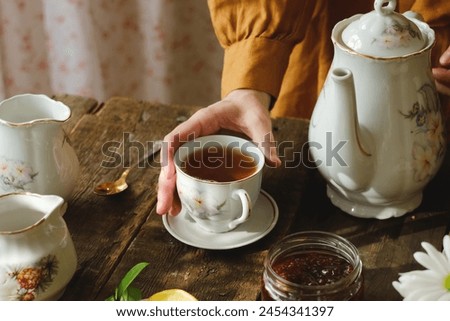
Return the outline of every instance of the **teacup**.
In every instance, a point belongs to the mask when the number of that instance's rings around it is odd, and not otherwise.
[[[241,224],[248,220],[261,190],[262,172],[265,161],[264,155],[256,145],[249,141],[238,137],[223,135],[211,135],[198,138],[185,143],[177,150],[174,160],[177,173],[177,189],[184,210],[201,228],[210,232],[218,233],[231,231]]]

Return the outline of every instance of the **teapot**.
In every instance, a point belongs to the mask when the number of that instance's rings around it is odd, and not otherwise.
[[[437,172],[442,163],[446,145],[444,126],[440,103],[431,71],[430,54],[435,41],[434,31],[415,12],[395,13],[396,1],[376,1],[372,13],[359,14],[339,22],[334,26],[331,37],[334,47],[334,57],[326,79],[313,111],[308,132],[311,155],[319,171],[327,182],[327,194],[332,203],[345,212],[358,217],[384,219],[400,216],[412,211],[420,205],[424,188]]]
[[[71,146],[67,135],[61,125],[71,117],[71,111],[69,107],[44,95],[32,94],[20,94],[7,99],[0,102],[0,194],[15,192],[29,192],[58,195],[67,200],[75,186],[79,173],[79,162],[74,150]]]
[[[43,195],[25,192],[0,195],[0,300],[57,300],[63,293],[66,286],[75,273],[77,265],[77,258],[72,239],[62,216],[66,208],[64,199],[56,195]]]

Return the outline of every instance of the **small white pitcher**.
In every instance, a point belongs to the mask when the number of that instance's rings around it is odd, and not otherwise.
[[[11,193],[0,196],[0,300],[57,300],[63,293],[67,285],[75,273],[77,264],[77,257],[71,237],[65,222],[62,217],[66,207],[64,199],[55,195],[42,195],[30,193]]]
[[[33,193],[58,195],[67,200],[74,188],[79,174],[79,161],[73,149],[68,142],[68,138],[61,125],[71,117],[71,111],[69,107],[44,95],[23,94],[6,99],[0,103],[0,194],[28,191]]]

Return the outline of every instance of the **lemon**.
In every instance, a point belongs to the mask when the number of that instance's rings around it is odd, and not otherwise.
[[[194,296],[187,292],[183,290],[179,289],[167,289],[169,290],[165,290],[158,292],[146,299],[149,301],[198,301]]]

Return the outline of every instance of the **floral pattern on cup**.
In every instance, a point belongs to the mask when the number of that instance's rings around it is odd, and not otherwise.
[[[47,288],[51,285],[58,271],[58,261],[55,255],[48,255],[35,264],[23,267],[16,266],[10,271],[6,273],[6,282],[15,282],[15,291],[16,299],[23,301],[30,301],[35,299],[40,292],[45,292]]]
[[[373,39],[373,43],[380,47],[385,49],[389,49],[401,47],[407,47],[410,45],[410,41],[415,38],[422,39],[421,33],[413,30],[409,24],[403,25],[395,21],[392,25],[389,25],[379,37]]]
[[[178,190],[179,194],[182,204],[186,207],[190,214],[200,219],[210,218],[220,213],[220,211],[226,203],[226,199],[222,201],[219,201],[211,197],[207,197],[207,194],[200,191],[194,188],[182,186],[181,188],[179,185]]]
[[[28,190],[28,185],[33,182],[38,173],[34,171],[32,167],[24,161],[20,160],[9,159],[4,157],[0,157],[0,188],[5,192],[11,192],[24,191]]]
[[[414,181],[420,182],[425,180],[433,175],[436,168],[437,163],[441,161],[445,151],[445,132],[438,98],[434,95],[430,84],[425,84],[419,91],[422,100],[415,102],[407,114],[401,113],[404,117],[413,121],[415,140],[413,144],[412,151],[414,174]]]

